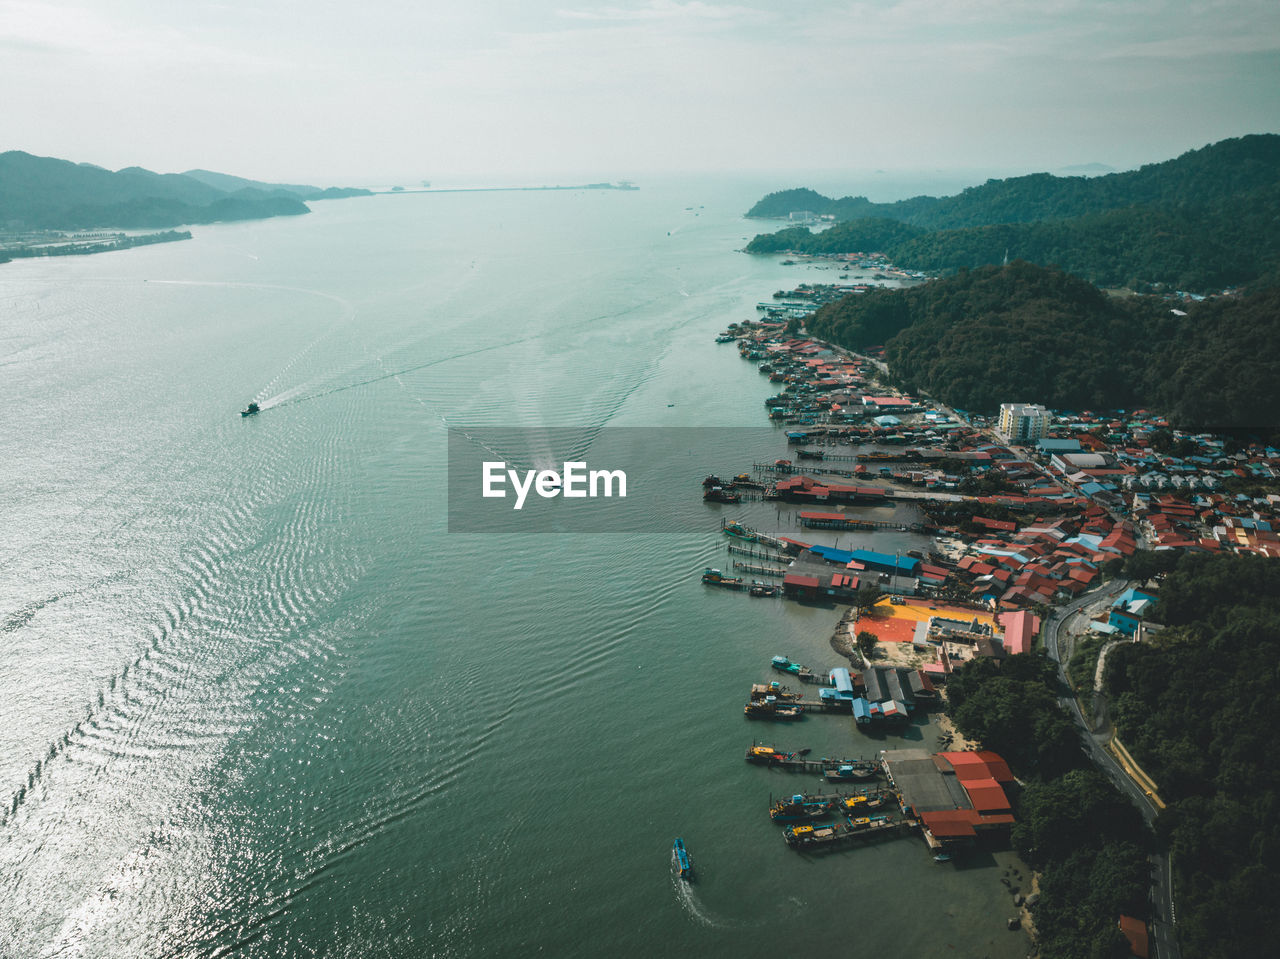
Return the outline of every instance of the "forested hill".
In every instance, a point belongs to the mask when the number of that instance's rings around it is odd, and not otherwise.
[[[1199,292],[1246,284],[1271,285],[1280,269],[1280,135],[1266,134],[1227,140],[1139,170],[1091,178],[1041,174],[988,182],[949,198],[920,197],[888,204],[874,204],[862,197],[827,198],[808,189],[773,193],[756,204],[747,216],[782,216],[796,209],[828,214],[846,222],[817,235],[801,227],[755,237],[746,250],[755,253],[790,251],[805,253],[885,252],[901,267],[939,273],[1001,262],[1006,254],[1044,265],[1056,265],[1100,285],[1142,288],[1156,283]],[[904,229],[878,246],[859,224],[879,224],[896,220]]]
[[[1156,408],[1166,412],[1177,425],[1197,428],[1248,429],[1269,433],[1280,427],[1280,356],[1273,347],[1280,339],[1280,290],[1194,304],[1178,303],[1179,316],[1170,301],[1157,297],[1112,297],[1070,274],[1017,261],[1005,266],[966,271],[907,290],[875,290],[826,305],[805,322],[809,333],[855,350],[883,343],[891,373],[909,390],[921,390],[955,407],[989,413],[1011,399],[1065,409]]]
[[[114,172],[95,166],[13,151],[0,153],[0,230],[26,229],[165,228],[185,224],[261,218],[310,212],[299,193],[292,189],[226,177],[226,183],[204,182],[195,176],[179,174],[158,174],[135,166]],[[315,198],[326,195],[324,191],[314,191]]]
[[[950,197],[918,197],[892,203],[873,203],[864,197],[828,198],[806,188],[771,193],[748,210],[747,217],[784,217],[796,210],[833,215],[840,220],[873,217],[893,219],[931,230],[956,229],[1005,223],[1026,223],[1052,219],[1062,219],[1138,205],[1152,205],[1170,209],[1209,209],[1237,196],[1280,184],[1280,134],[1258,134],[1222,141],[1137,170],[1092,177],[1061,177],[1046,173],[991,180]]]
[[[1271,918],[1258,909],[1280,881],[1280,743],[1274,734],[1280,719],[1280,703],[1275,694],[1274,664],[1280,656],[1280,563],[1263,557],[1172,552],[1135,554],[1129,564],[1166,568],[1154,615],[1168,627],[1142,643],[1120,643],[1107,656],[1104,687],[1111,702],[1111,714],[1127,748],[1157,783],[1168,806],[1157,827],[1170,844],[1178,913],[1178,934],[1184,955],[1220,959],[1263,954],[1275,948]]]

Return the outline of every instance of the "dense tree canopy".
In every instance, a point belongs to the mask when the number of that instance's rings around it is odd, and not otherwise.
[[[1032,909],[1042,956],[1122,959],[1129,951],[1115,924],[1120,913],[1145,917],[1148,886],[1146,853],[1141,846],[1149,840],[1137,810],[1099,773],[1087,764],[1076,730],[1057,702],[1058,683],[1056,666],[1040,652],[1010,656],[999,664],[989,658],[967,661],[948,681],[948,709],[959,731],[1002,754],[1025,785],[1015,796],[1016,823],[1010,837],[1021,858],[1040,872],[1040,899]]]
[[[1161,584],[1159,613],[1170,626],[1148,643],[1117,646],[1108,656],[1105,680],[1115,721],[1130,751],[1155,780],[1169,806],[1160,823],[1171,843],[1183,953],[1221,959],[1270,951],[1271,929],[1256,905],[1280,880],[1280,749],[1274,735],[1280,724],[1280,701],[1276,696],[1276,663],[1280,661],[1280,562],[1249,556],[1184,554]]]
[[[1177,424],[1192,428],[1274,430],[1280,423],[1280,358],[1274,346],[1280,339],[1280,290],[1196,303],[1172,303],[1161,297],[1114,297],[1067,273],[1016,261],[1004,267],[985,267],[905,290],[879,290],[851,296],[823,307],[806,322],[811,333],[855,350],[882,344],[891,370],[905,388],[923,391],[961,409],[990,412],[1009,400],[1043,403],[1057,409],[1110,409],[1143,406],[1165,410]]]
[[[754,206],[748,216],[783,216],[798,208],[851,221],[898,221],[905,229],[897,235],[877,226],[883,242],[869,248],[857,229],[841,229],[845,224],[816,234],[799,227],[754,239],[747,252],[841,253],[874,250],[886,253],[901,267],[941,273],[1003,262],[1007,256],[1066,270],[1101,285],[1145,289],[1154,284],[1200,293],[1250,283],[1259,288],[1275,285],[1280,265],[1280,136],[1267,134],[1227,140],[1139,170],[1092,178],[1038,174],[988,182],[949,198],[922,197],[881,205],[861,197],[832,200],[807,189],[772,193]]]

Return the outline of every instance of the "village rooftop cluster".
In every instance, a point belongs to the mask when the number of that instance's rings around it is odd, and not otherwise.
[[[936,548],[927,554],[890,556],[866,549],[839,550],[790,537],[772,537],[776,549],[789,558],[782,595],[805,601],[851,602],[867,585],[903,597],[925,596],[1000,614],[994,643],[972,643],[1002,655],[1008,646],[1027,649],[1048,606],[1069,601],[1107,578],[1108,566],[1142,549],[1232,551],[1280,557],[1280,450],[1204,433],[1184,434],[1153,412],[1074,413],[1010,401],[992,419],[966,413],[884,386],[887,371],[873,355],[856,355],[792,331],[784,321],[734,325],[718,339],[731,342],[782,390],[764,402],[772,419],[785,425],[786,453],[773,462],[752,465],[761,496],[798,505],[797,522],[807,529],[858,531],[896,524],[868,521],[866,507],[913,504],[926,520],[895,527],[936,536]],[[1151,592],[1123,597],[1095,623],[1099,631],[1132,634],[1157,597]],[[935,671],[950,671],[944,644]],[[707,496],[733,498],[732,483]],[[766,543],[744,529],[737,537]],[[1036,619],[1008,619],[1020,610]]]

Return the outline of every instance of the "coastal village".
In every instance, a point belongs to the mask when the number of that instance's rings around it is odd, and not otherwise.
[[[706,569],[701,578],[708,587],[740,591],[750,597],[849,607],[831,640],[850,665],[818,673],[779,654],[770,666],[784,677],[755,685],[743,710],[748,718],[792,724],[807,714],[844,713],[858,726],[892,733],[932,710],[953,749],[937,752],[889,745],[872,758],[810,758],[808,752],[752,741],[746,761],[772,768],[820,773],[830,784],[854,786],[854,792],[796,794],[773,803],[769,812],[790,848],[809,851],[853,847],[868,840],[918,832],[941,864],[986,841],[1005,842],[1014,819],[1007,790],[1015,781],[1003,757],[961,739],[941,712],[949,676],[972,658],[1001,659],[1033,650],[1050,609],[1092,597],[1086,621],[1098,678],[1108,644],[1140,641],[1159,626],[1145,620],[1160,598],[1155,579],[1121,590],[1097,590],[1139,551],[1199,550],[1280,555],[1280,449],[1242,445],[1222,436],[1181,433],[1152,411],[1060,412],[1010,399],[990,420],[892,389],[876,350],[861,356],[804,335],[799,323],[820,305],[866,287],[806,285],[760,304],[761,319],[731,325],[719,337],[779,388],[765,403],[767,416],[779,427],[779,455],[773,461],[731,464],[737,472],[705,477],[702,498],[719,510],[729,569]],[[876,532],[884,529],[931,536],[932,548],[895,553],[819,544],[815,531]],[[732,506],[749,499],[771,500],[797,531],[758,530],[731,518]],[[1120,924],[1136,955],[1147,955],[1144,922],[1123,916]],[[1156,787],[1115,742],[1121,766],[1157,804]],[[1026,908],[1008,924],[1014,930],[1030,922]],[[1032,904],[1013,887],[1015,907]],[[777,740],[795,736],[793,724]]]

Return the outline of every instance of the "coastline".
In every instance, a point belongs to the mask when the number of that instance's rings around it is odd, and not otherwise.
[[[40,239],[50,245],[23,245],[12,248],[0,247],[0,264],[17,259],[28,259],[90,255],[178,241],[191,240],[193,236],[189,230],[169,230],[158,233],[131,235],[120,233],[114,234],[108,239],[101,239],[103,233],[95,233],[90,240],[77,240],[74,235],[70,238],[61,233],[40,235]]]

